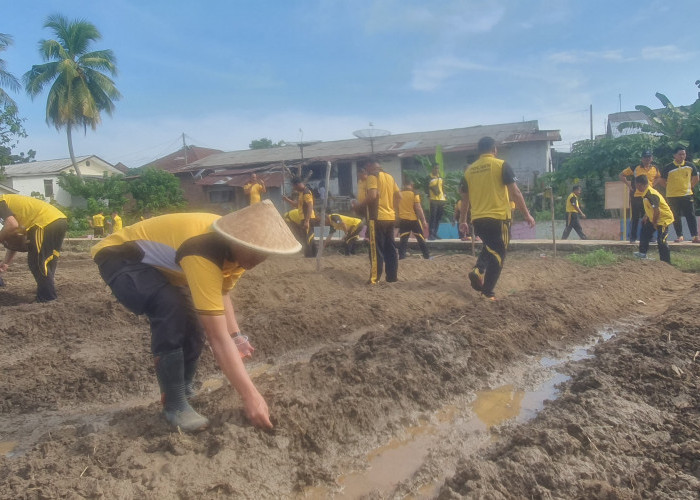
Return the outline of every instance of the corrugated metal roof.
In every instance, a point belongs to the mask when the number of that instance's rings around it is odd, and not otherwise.
[[[499,145],[516,134],[523,134],[523,138],[513,142],[536,141],[554,141],[561,140],[558,130],[548,131],[540,131],[536,120],[532,121],[471,127],[454,129],[391,135],[374,138],[373,145],[368,140],[356,139],[322,142],[305,146],[303,152],[306,160],[333,160],[365,156],[369,156],[373,147],[375,156],[406,156],[421,151],[433,151],[436,146],[441,145],[444,151],[474,150],[479,139],[484,136],[492,136]],[[281,147],[253,150],[245,150],[214,154],[192,164],[188,170],[205,168],[230,167],[297,161],[301,159],[300,148],[294,144]]]
[[[70,158],[63,159],[59,159],[40,161],[8,165],[5,166],[5,172],[8,177],[27,175],[54,174],[58,173],[67,168],[72,167],[72,163]],[[83,161],[92,157],[93,155],[76,157],[76,163]]]
[[[206,186],[221,185],[242,187],[250,180],[250,173],[240,173],[240,171],[234,170],[224,174],[218,173],[210,175],[196,182],[195,185]],[[267,187],[280,187],[284,181],[283,172],[274,172],[270,173],[262,173],[257,176],[261,178]]]

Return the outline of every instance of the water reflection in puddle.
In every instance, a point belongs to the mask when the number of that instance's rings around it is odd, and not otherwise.
[[[488,429],[508,421],[523,423],[535,417],[544,406],[544,401],[556,399],[558,393],[557,386],[571,378],[554,370],[567,362],[591,357],[589,350],[598,343],[607,341],[617,333],[612,329],[604,329],[592,342],[575,348],[561,358],[541,357],[533,369],[545,372],[547,377],[536,387],[530,390],[518,389],[515,384],[506,384],[491,390],[477,392],[476,396],[467,409],[462,410],[455,406],[446,407],[436,413],[431,421],[404,429],[402,436],[393,438],[389,443],[370,452],[367,456],[368,469],[339,476],[337,483],[340,491],[318,486],[306,489],[301,496],[308,499],[335,498],[356,498],[376,492],[389,493],[401,482],[410,478],[423,464],[431,448],[448,430],[457,428],[463,434],[482,435],[476,447],[488,443],[491,437]],[[447,474],[445,470],[443,476],[430,483],[422,485],[416,493],[416,498],[434,497]]]

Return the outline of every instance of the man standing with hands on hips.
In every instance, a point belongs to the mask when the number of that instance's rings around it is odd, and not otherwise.
[[[497,151],[495,139],[487,136],[479,140],[478,145],[479,158],[466,169],[462,186],[462,213],[460,217],[460,229],[466,233],[469,229],[467,222],[467,213],[470,207],[474,234],[482,239],[483,245],[475,266],[468,275],[472,288],[480,292],[483,297],[489,300],[496,300],[494,290],[502,269],[510,236],[511,210],[510,202],[512,199],[530,227],[535,227],[535,222],[526,205],[523,196],[516,183],[516,177],[511,167],[505,161],[496,158]]]

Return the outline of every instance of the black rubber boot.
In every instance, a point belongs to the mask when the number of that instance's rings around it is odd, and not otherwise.
[[[187,400],[195,396],[196,392],[194,382],[195,377],[198,364],[198,358],[185,362],[184,367],[185,394]]]
[[[163,404],[163,414],[170,424],[187,432],[196,432],[204,429],[208,426],[209,420],[197,413],[188,403],[185,390],[185,368],[184,357],[182,349],[172,351],[156,355],[155,360],[156,372],[161,390],[161,400]]]

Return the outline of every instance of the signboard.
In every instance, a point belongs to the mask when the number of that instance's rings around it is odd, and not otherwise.
[[[605,204],[604,208],[607,210],[618,209],[629,209],[629,189],[623,181],[605,182]]]

